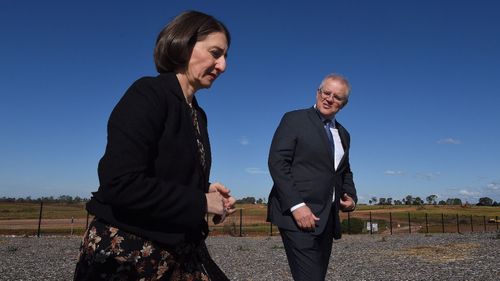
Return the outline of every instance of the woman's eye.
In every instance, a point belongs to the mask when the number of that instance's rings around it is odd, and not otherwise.
[[[218,50],[213,50],[209,52],[211,53],[211,55],[215,58],[217,59],[218,58],[222,55],[222,52]]]

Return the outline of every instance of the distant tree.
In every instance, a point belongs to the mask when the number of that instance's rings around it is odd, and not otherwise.
[[[481,197],[478,202],[477,206],[492,206],[493,204],[493,200],[491,198],[487,197]]]
[[[400,200],[394,200],[394,205],[403,205],[403,202]]]
[[[428,204],[432,204],[434,205],[436,204],[436,200],[438,197],[439,196],[432,194],[434,195],[430,195],[426,197],[426,200]]]
[[[53,196],[49,196],[51,197],[43,197],[39,198],[39,201],[48,202],[56,202],[56,198],[55,200]]]
[[[392,203],[393,199],[394,198],[388,197],[390,198],[387,198],[386,204],[388,205],[392,205],[393,201]]]
[[[253,197],[246,197],[241,199],[240,199],[236,201],[236,203],[245,204],[255,204],[256,202],[255,198]]]
[[[446,201],[446,205],[462,205],[462,203],[461,199],[457,198],[448,198]]]
[[[377,200],[378,202],[377,197],[373,196],[371,197],[371,201],[373,204],[377,204]]]
[[[386,198],[381,197],[380,199],[379,197],[379,203],[377,204],[382,205],[386,205]]]
[[[413,197],[414,196],[408,195],[404,198],[403,197],[403,202],[407,205],[412,205],[414,200]]]
[[[413,205],[423,205],[424,202],[421,198],[417,196],[413,201]]]
[[[21,197],[16,199],[16,202],[18,202],[22,203],[27,202],[27,203],[32,201],[31,197],[29,196],[25,198],[21,198]]]
[[[62,195],[58,197],[57,201],[64,203],[73,203],[74,201],[73,197],[68,195]]]
[[[496,201],[494,202],[493,202],[492,206],[500,206],[500,204]]]
[[[443,200],[440,200],[438,203],[438,205],[447,205],[447,202]]]

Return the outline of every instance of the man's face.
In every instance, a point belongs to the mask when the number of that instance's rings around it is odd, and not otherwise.
[[[334,117],[336,113],[340,111],[347,102],[348,100],[347,87],[340,81],[336,80],[328,79],[321,88],[317,91],[316,102],[316,108],[325,118],[330,119]]]

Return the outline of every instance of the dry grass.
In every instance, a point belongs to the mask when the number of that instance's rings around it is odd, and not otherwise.
[[[451,262],[464,260],[474,256],[472,252],[480,248],[480,245],[477,243],[457,243],[453,244],[438,245],[426,246],[418,246],[406,248],[394,254],[398,255],[415,257],[419,259],[427,262],[438,263]]]

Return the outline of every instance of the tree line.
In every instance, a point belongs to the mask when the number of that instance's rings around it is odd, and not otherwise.
[[[38,203],[42,201],[45,203],[71,203],[69,204],[86,202],[90,199],[84,198],[82,198],[78,196],[74,197],[67,195],[62,195],[58,197],[55,197],[51,196],[47,197],[31,198],[31,196],[15,198],[9,197],[5,197],[5,196],[0,198],[0,202],[7,202],[28,203]]]
[[[378,198],[374,196],[369,199],[369,205],[425,205],[423,204],[431,205],[460,205],[469,204],[468,202],[464,202],[459,198],[449,198],[445,200],[438,200],[438,195],[430,195],[425,198],[425,202],[421,197],[408,195],[400,200],[389,197],[388,198],[382,197]],[[47,197],[31,198],[31,196],[23,198],[1,197],[0,202],[15,202],[24,203],[41,202],[41,201],[49,203],[78,203],[87,202],[89,198],[82,198],[78,196],[74,197],[67,195],[62,195],[58,197]],[[246,197],[236,200],[236,203],[243,204],[265,204],[266,202],[265,198]],[[488,197],[480,197],[476,206],[500,206],[500,203]]]
[[[374,196],[369,199],[369,204],[378,205],[425,205],[423,204],[432,205],[469,205],[469,202],[464,202],[459,198],[449,198],[445,200],[438,200],[438,195],[430,195],[425,198],[425,202],[421,197],[413,197],[412,195],[408,195],[400,200],[393,200],[393,198],[386,198],[382,197],[378,198]],[[500,203],[495,201],[488,197],[481,197],[478,201],[477,206],[500,206]]]
[[[459,198],[449,198],[445,200],[438,200],[438,195],[430,195],[425,198],[425,202],[420,196],[413,197],[412,195],[408,195],[400,200],[395,200],[391,197],[387,198],[382,197],[378,198],[373,196],[369,201],[370,205],[422,205],[426,204],[429,205],[462,205],[469,204],[468,202],[464,202]],[[246,204],[265,204],[266,202],[264,198],[257,199],[254,197],[243,197],[245,198],[238,199],[235,203]],[[477,206],[500,206],[500,203],[495,201],[488,197],[481,197],[478,201]]]

